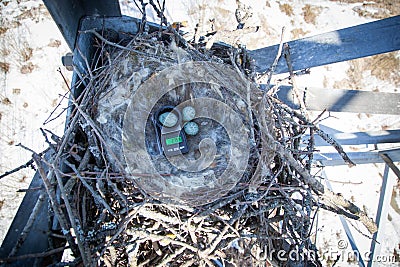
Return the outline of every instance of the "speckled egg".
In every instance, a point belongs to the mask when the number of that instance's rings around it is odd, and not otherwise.
[[[195,109],[191,106],[187,106],[183,108],[182,112],[183,116],[183,120],[186,121],[190,121],[194,119],[196,114],[196,113]]]
[[[199,131],[199,127],[197,123],[193,122],[189,122],[184,125],[184,129],[185,133],[192,136],[196,135]]]
[[[162,113],[159,117],[159,121],[166,127],[172,127],[176,125],[178,121],[178,116],[171,112],[164,112],[166,113]]]

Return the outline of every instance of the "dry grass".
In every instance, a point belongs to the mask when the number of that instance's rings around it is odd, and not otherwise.
[[[34,50],[26,39],[25,35],[19,34],[18,33],[17,37],[10,37],[13,35],[6,35],[3,41],[1,49],[1,55],[5,57],[6,61],[0,63],[0,69],[7,74],[10,70],[11,65],[15,66],[19,69],[22,74],[27,74],[32,72],[36,67],[30,60],[31,60],[34,54]]]
[[[10,63],[4,62],[0,62],[0,70],[5,73],[8,73],[10,69]]]
[[[281,12],[285,13],[288,16],[292,16],[294,15],[293,8],[290,4],[285,3],[283,4],[279,4],[279,9],[280,7]]]
[[[400,1],[386,0],[365,1],[361,0],[329,0],[333,2],[338,2],[352,4],[358,3],[362,4],[353,10],[358,13],[359,16],[364,17],[368,17],[376,19],[380,19],[400,14]],[[378,11],[372,12],[366,8],[373,7]]]
[[[0,36],[7,32],[8,30],[8,28],[4,27],[0,27]]]
[[[35,6],[28,8],[25,6],[20,6],[21,12],[16,18],[17,20],[30,19],[34,20],[37,24],[43,16],[49,17],[50,15],[45,6],[42,3],[38,5],[40,6]]]
[[[383,81],[389,81],[394,84],[395,88],[400,86],[400,76],[398,72],[400,65],[400,59],[396,56],[396,52],[392,52],[384,54],[378,55],[365,58],[357,59],[349,61],[350,67],[346,72],[348,77],[340,81],[334,82],[334,88],[338,88],[343,89],[343,88],[354,89],[358,90],[363,89],[364,86],[362,82],[363,78],[363,71],[370,71],[371,75]],[[379,92],[379,89],[375,90]]]
[[[395,56],[395,53],[387,53],[385,54],[379,55],[371,57],[365,59],[365,65],[368,70],[371,70],[371,74],[376,77],[382,80],[391,80],[397,87],[400,86],[400,76],[398,72],[400,65],[400,58]]]
[[[294,39],[297,39],[303,37],[307,34],[311,32],[307,31],[305,31],[301,28],[296,28],[292,30],[291,29],[291,33]]]
[[[1,101],[2,104],[5,105],[11,105],[12,103],[8,97],[4,97]]]
[[[10,55],[11,52],[10,51],[7,47],[4,46],[0,48],[0,56],[5,57],[9,55]]]
[[[49,44],[47,45],[50,47],[56,47],[56,48],[61,46],[61,41],[59,40],[51,40]]]
[[[347,76],[347,78],[341,80],[334,83],[333,87],[337,89],[353,89],[357,90],[362,89],[363,86],[362,81],[362,74],[365,68],[364,67],[364,60],[362,59],[356,59],[349,62],[350,67],[349,68],[346,72]]]
[[[316,25],[316,20],[321,11],[322,8],[318,6],[314,6],[307,4],[302,8],[303,14],[302,12],[305,22],[308,23]]]
[[[28,74],[33,72],[33,71],[36,67],[32,62],[28,62],[28,63],[21,66],[20,71],[23,74]]]
[[[22,46],[19,51],[20,56],[22,60],[22,62],[26,62],[32,58],[33,54],[33,50],[30,46],[29,48],[29,44],[25,42]]]

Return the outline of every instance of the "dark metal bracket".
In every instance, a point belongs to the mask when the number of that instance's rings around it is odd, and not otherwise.
[[[59,29],[71,50],[72,52],[74,49],[80,21],[83,17],[88,16],[108,17],[121,16],[121,12],[119,2],[114,0],[56,0],[58,1],[50,0],[43,0],[45,5]]]

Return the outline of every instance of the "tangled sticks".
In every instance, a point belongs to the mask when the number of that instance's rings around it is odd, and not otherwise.
[[[41,175],[56,219],[65,235],[75,260],[71,264],[117,266],[197,266],[231,264],[238,266],[274,264],[298,264],[320,265],[316,249],[311,240],[314,218],[320,207],[362,222],[371,233],[376,232],[376,225],[355,205],[325,188],[311,172],[314,149],[313,135],[318,134],[332,145],[348,160],[340,146],[299,112],[288,107],[268,92],[260,90],[254,80],[255,74],[245,49],[215,45],[209,50],[205,49],[206,44],[186,42],[172,27],[151,33],[143,32],[116,42],[109,41],[100,31],[90,30],[80,34],[92,36],[97,49],[95,60],[90,61],[81,54],[87,69],[83,72],[76,71],[81,78],[74,88],[83,88],[82,94],[71,98],[72,107],[65,135],[53,147],[54,153],[49,161],[34,153],[34,159]],[[157,107],[167,104],[178,105],[187,100],[205,118],[196,118],[200,126],[199,136],[208,136],[215,141],[216,154],[212,156],[211,164],[197,173],[176,167],[174,160],[154,152],[154,141],[157,137],[149,120],[150,115]],[[246,135],[235,136],[239,131],[229,131],[233,120],[225,114],[230,114],[239,120]],[[198,160],[202,145],[194,145],[186,157],[189,163]],[[215,108],[220,108],[219,117],[201,110],[214,110],[203,104],[206,98],[217,102]],[[236,166],[244,161],[245,169],[228,172],[230,164]],[[247,151],[230,148],[238,144],[246,146]],[[301,257],[289,258],[288,254],[294,251]],[[276,253],[280,251],[287,253],[284,258]],[[151,85],[151,89],[143,90],[144,84]],[[248,153],[245,161],[238,156]],[[44,163],[49,167],[49,173],[44,171]],[[147,116],[131,115],[141,112]],[[139,96],[139,101],[132,103]]]

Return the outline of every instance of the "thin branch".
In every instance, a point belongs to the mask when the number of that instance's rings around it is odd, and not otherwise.
[[[106,208],[109,213],[115,217],[117,217],[117,216],[108,204],[93,188],[93,187],[88,184],[85,179],[81,176],[79,172],[74,165],[70,163],[67,161],[65,161],[65,164],[71,168],[75,173],[82,183],[91,193],[94,198]]]
[[[270,87],[271,80],[274,73],[278,64],[279,60],[280,59],[282,55],[282,51],[283,43],[285,32],[285,27],[282,27],[280,41],[277,53],[273,63],[272,64],[268,71],[260,77],[259,76],[258,81],[259,81],[263,80],[267,75],[267,79],[266,88],[268,90],[272,89]]]
[[[33,153],[33,159],[37,165],[38,171],[42,179],[48,196],[54,212],[57,217],[63,231],[67,239],[71,246],[71,248],[75,253],[77,252],[74,246],[75,243],[69,230],[70,229],[69,225],[61,208],[59,204],[57,203],[57,199],[54,188],[49,181],[53,174],[51,170],[47,175],[42,165],[42,161],[40,156],[34,151],[26,147],[21,144],[18,145],[23,148]]]
[[[53,249],[52,250],[40,253],[37,253],[27,254],[19,256],[4,258],[0,258],[0,263],[12,262],[26,260],[24,259],[39,258],[43,258],[56,254],[60,253],[69,248],[71,247],[67,246],[64,246],[66,247],[61,247]]]
[[[354,204],[347,200],[341,195],[340,194],[336,194],[333,192],[329,190],[325,190],[325,192],[321,196],[321,200],[329,205],[329,203],[340,207],[346,210],[356,217],[352,219],[354,219],[361,221],[371,234],[375,233],[378,229],[377,226],[374,221],[370,218]]]
[[[44,192],[41,192],[33,209],[26,224],[23,229],[15,245],[8,256],[9,258],[15,256],[18,251],[18,250],[25,241],[32,228],[34,223],[36,220],[38,215],[42,208],[45,199],[45,195]]]
[[[92,29],[90,30],[80,31],[80,33],[91,33],[104,42],[105,44],[116,47],[122,50],[128,51],[133,53],[147,57],[155,58],[158,59],[162,59],[166,61],[173,62],[175,62],[175,60],[171,58],[167,57],[154,55],[129,48],[110,41],[106,39],[94,29]]]
[[[0,179],[4,178],[23,169],[28,168],[33,168],[33,166],[34,160],[32,159],[26,162],[26,163],[15,168],[0,175]],[[41,152],[37,154],[41,157],[42,156],[50,150],[48,149],[47,149],[42,152]],[[16,145],[19,146],[20,146],[20,144]]]
[[[302,97],[300,95],[299,89],[297,85],[296,79],[294,73],[292,64],[291,59],[290,48],[288,44],[286,42],[284,45],[284,52],[283,54],[286,60],[290,75],[290,79],[293,89],[293,91],[298,102],[300,107],[300,110],[303,116],[308,117],[307,114],[306,106],[304,102]]]
[[[160,4],[158,8],[156,4],[155,4],[153,0],[149,0],[149,2],[153,8],[156,13],[158,17],[161,21],[160,26],[164,24],[166,27],[167,25],[167,20],[164,14],[165,8],[165,1],[163,1],[163,7],[160,6]],[[157,2],[159,5],[158,1]]]
[[[92,263],[90,252],[89,248],[86,247],[84,243],[85,243],[81,225],[79,223],[75,218],[73,210],[69,201],[63,185],[62,179],[57,169],[53,163],[52,168],[55,174],[59,189],[60,189],[61,195],[64,201],[64,202],[71,225],[74,230],[76,237],[77,242],[83,262],[85,266],[89,266],[87,264],[91,265]]]

